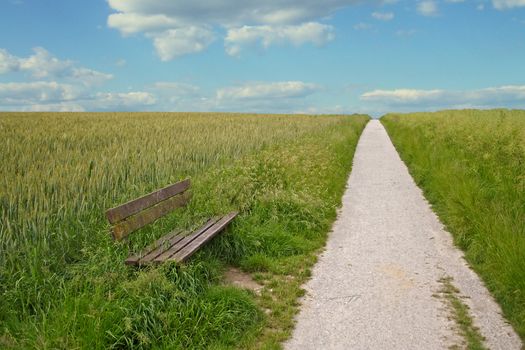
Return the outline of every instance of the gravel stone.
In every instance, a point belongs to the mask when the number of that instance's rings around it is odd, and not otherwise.
[[[285,349],[444,349],[463,343],[446,303],[436,296],[441,288],[440,278],[450,276],[470,310],[474,323],[486,339],[486,345],[492,349],[521,349],[521,340],[501,316],[501,310],[478,277],[467,265],[460,250],[454,247],[450,233],[446,232],[413,180],[379,121],[372,119],[364,130],[356,151],[353,168],[343,199],[343,204],[324,251],[312,272],[312,279],[304,286],[306,292],[292,338],[284,344]]]

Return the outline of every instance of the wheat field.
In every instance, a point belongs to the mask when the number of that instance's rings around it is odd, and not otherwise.
[[[315,249],[322,246],[342,194],[356,143],[368,116],[253,115],[206,113],[0,113],[0,338],[0,348],[178,348],[246,346],[277,343],[285,337],[291,325],[300,283],[306,276],[305,269],[313,263]],[[143,270],[130,269],[122,263],[128,252],[139,248],[175,227],[186,228],[200,224],[205,218],[232,209],[242,212],[229,229],[183,267],[164,266]],[[111,240],[104,214],[106,209],[185,178],[192,178],[193,199],[188,207],[143,230],[128,242],[119,245]],[[273,289],[282,294],[277,303],[266,295],[258,299],[244,291],[220,285],[222,270],[230,263],[274,284]],[[290,284],[278,276],[297,275],[297,283]],[[278,310],[272,317],[265,317],[260,308]]]

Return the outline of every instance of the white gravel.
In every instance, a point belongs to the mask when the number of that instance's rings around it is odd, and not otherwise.
[[[469,308],[475,324],[486,339],[486,345],[492,349],[520,349],[522,345],[520,339],[502,317],[500,309],[477,276],[467,265],[461,252],[453,246],[450,234],[446,232],[409,174],[380,122],[373,119],[366,127],[357,147],[353,168],[343,200],[343,205],[324,252],[313,270],[313,277],[305,286],[307,293],[302,302],[302,306],[292,338],[283,345],[287,349],[445,349],[461,343],[456,324],[449,318],[449,310],[444,301],[434,295],[443,287],[438,281],[441,277],[451,276]]]

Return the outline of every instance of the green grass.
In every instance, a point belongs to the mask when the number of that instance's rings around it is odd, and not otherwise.
[[[461,111],[445,111],[436,113],[390,114],[381,119],[401,156],[418,184],[421,186],[436,212],[452,234],[457,245],[465,251],[466,259],[482,278],[503,309],[505,315],[522,338],[525,339],[525,111],[492,110],[488,111],[465,110]]]
[[[453,349],[483,350],[488,350],[484,345],[484,339],[479,330],[474,324],[471,316],[469,312],[469,308],[461,299],[458,289],[454,286],[452,277],[444,277],[438,281],[443,285],[438,296],[444,298],[449,307],[451,315],[458,328],[458,332],[461,336],[465,344],[457,344],[451,348]]]
[[[341,199],[357,140],[369,117],[363,116],[306,116],[218,114],[124,113],[88,114],[56,113],[30,114],[2,113],[0,119],[0,348],[177,348],[275,348],[289,334],[301,289],[318,250],[323,245]],[[116,243],[111,240],[104,214],[106,209],[186,177],[191,177],[193,197],[189,206],[132,235],[128,243]],[[166,264],[153,268],[136,269],[122,264],[130,249],[136,251],[173,228],[190,228],[200,224],[209,216],[240,209],[240,214],[226,231],[201,250],[185,265]],[[222,274],[226,265],[234,265],[252,273],[265,286],[261,296],[221,284]]]

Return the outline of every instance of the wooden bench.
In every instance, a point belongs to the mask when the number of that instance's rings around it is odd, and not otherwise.
[[[186,205],[191,197],[189,192],[190,180],[184,180],[111,209],[106,212],[107,218],[112,226],[111,232],[114,239],[120,241],[133,232],[149,224],[179,208]],[[224,216],[211,219],[198,229],[188,234],[178,231],[173,231],[162,237],[138,254],[131,254],[124,263],[131,265],[144,265],[168,261],[183,262],[226,227],[235,217],[238,213],[232,212]]]

